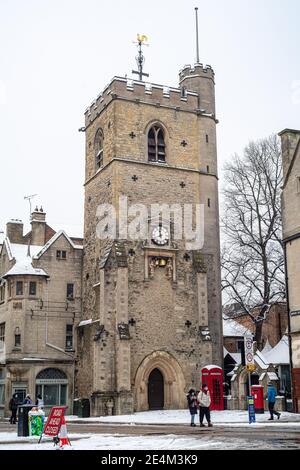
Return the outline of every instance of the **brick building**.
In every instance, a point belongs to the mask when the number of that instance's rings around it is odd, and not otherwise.
[[[31,217],[31,231],[23,236],[23,222],[16,220],[10,221],[7,225],[6,237],[0,247],[0,414],[8,414],[8,404],[12,394],[16,393],[20,403],[28,393],[34,399],[39,392],[43,395],[46,410],[54,404],[67,405],[72,410],[76,338],[74,327],[81,314],[82,239],[72,239],[63,231],[55,232],[46,222],[46,213],[36,208]]]
[[[278,302],[271,305],[271,306],[263,323],[262,332],[262,350],[268,342],[272,348],[274,347],[288,331],[288,319],[287,306],[285,302]],[[245,313],[237,306],[231,305],[222,310],[227,318],[230,318],[253,334],[255,333],[255,326],[250,316]],[[255,308],[251,314],[255,315]],[[236,350],[231,352],[237,352]]]
[[[208,364],[222,365],[222,330],[220,290],[219,226],[214,73],[211,67],[196,63],[194,68],[186,65],[179,75],[179,87],[169,87],[115,77],[85,112],[86,149],[83,284],[83,316],[78,328],[78,361],[76,379],[76,396],[91,398],[92,415],[107,414],[113,408],[114,414],[127,413],[137,410],[181,408],[186,406],[185,393],[191,385],[199,386],[201,368]],[[110,240],[99,239],[96,234],[98,205],[105,203],[112,204],[116,211],[118,230],[122,224],[119,217],[120,196],[128,196],[128,205],[142,204],[148,208],[153,204],[178,204],[182,208],[184,204],[202,204],[204,211],[204,246],[200,249],[191,249],[184,239],[173,239],[174,220],[167,228],[163,219],[147,221],[149,235],[137,240],[125,236]]]

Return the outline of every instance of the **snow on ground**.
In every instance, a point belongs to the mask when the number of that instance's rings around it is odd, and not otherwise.
[[[230,449],[264,449],[285,448],[286,444],[275,439],[268,442],[258,440],[239,438],[228,439],[228,435],[215,437],[209,432],[196,435],[190,435],[190,417],[187,410],[164,410],[160,411],[141,412],[131,415],[88,418],[81,419],[76,416],[67,416],[67,422],[96,423],[103,424],[107,423],[114,424],[117,432],[113,434],[68,434],[73,446],[66,446],[65,449],[76,450],[140,450],[173,450]],[[276,419],[272,422],[268,421],[269,413],[256,415],[257,423],[248,425],[248,411],[228,411],[211,412],[214,426],[235,427],[251,427],[277,426],[289,428],[300,428],[300,414],[295,414],[283,412],[279,421]],[[0,432],[0,450],[55,450],[51,438],[43,438],[42,443],[38,444],[38,437],[17,437],[17,432]],[[137,425],[135,424],[161,425],[165,424],[172,425],[187,425],[186,436],[176,435],[145,436],[125,435],[124,425]],[[290,443],[290,447],[300,449],[300,444],[298,440],[294,443]]]
[[[75,435],[69,434],[71,446],[65,446],[63,450],[145,450],[153,450],[157,451],[164,450],[234,450],[240,449],[247,450],[262,449],[266,450],[285,449],[300,449],[300,444],[297,440],[293,442],[288,442],[281,439],[262,440],[249,438],[249,439],[240,438],[214,437],[209,433],[196,436],[180,436],[176,435],[154,436],[128,436],[120,434],[96,434],[77,440],[73,440]],[[41,444],[33,443],[21,443],[16,444],[6,443],[0,444],[0,450],[60,450],[54,447],[52,443],[43,441]]]
[[[186,436],[167,435],[165,436],[127,436],[115,434],[114,435],[106,434],[96,434],[83,439],[72,441],[73,435],[69,434],[71,446],[65,446],[64,450],[125,450],[166,450],[164,449],[176,450],[213,448],[224,444],[220,441],[209,442],[210,440],[206,438],[205,439],[193,438]],[[49,442],[43,442],[40,444],[35,443],[5,444],[0,442],[0,450],[49,450],[54,449],[53,443]],[[2,439],[0,432],[0,439]]]
[[[155,425],[170,424],[190,424],[190,416],[188,410],[160,410],[158,411],[154,411],[140,412],[130,415],[84,418],[79,418],[76,416],[67,416],[66,418],[67,422],[77,421],[80,422],[93,422],[117,424],[151,424]],[[250,426],[248,420],[248,411],[227,411],[212,411],[211,414],[213,424],[219,426],[230,425],[230,427],[243,426]],[[282,412],[281,417],[279,421],[281,425],[287,426],[291,425],[300,427],[300,414]],[[272,422],[268,420],[270,413],[266,412],[263,414],[256,414],[256,423],[253,425],[262,425],[275,426],[278,422],[277,418]]]

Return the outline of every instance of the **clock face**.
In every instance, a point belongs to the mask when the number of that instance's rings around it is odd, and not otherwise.
[[[152,241],[156,244],[162,246],[167,244],[169,240],[169,235],[168,231],[165,227],[161,226],[157,226],[159,227],[155,227],[152,232]]]

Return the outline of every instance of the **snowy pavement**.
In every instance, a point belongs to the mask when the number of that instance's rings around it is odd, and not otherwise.
[[[192,450],[265,449],[300,449],[300,414],[295,414],[283,412],[280,420],[268,421],[269,414],[256,415],[257,423],[249,425],[247,411],[232,411],[212,412],[213,428],[200,429],[198,424],[197,428],[189,428],[190,416],[186,410],[168,410],[136,413],[132,415],[88,418],[81,419],[76,416],[67,416],[68,433],[72,446],[66,446],[64,450]],[[38,438],[30,437],[18,437],[15,429],[12,433],[7,423],[2,423],[2,433],[0,425],[0,450],[55,450],[51,438],[43,438],[42,443],[38,445]]]
[[[84,418],[79,418],[76,416],[66,416],[67,422],[103,423],[118,424],[125,424],[129,425],[140,424],[162,425],[167,424],[189,424],[190,420],[190,416],[188,410],[161,410],[155,411],[140,412],[130,415]],[[248,411],[227,411],[212,411],[211,414],[212,421],[215,426],[222,426],[226,425],[231,427],[250,426],[274,426],[278,425],[278,420],[268,421],[269,413],[260,414],[256,414],[256,423],[250,425],[248,421]],[[300,414],[282,412],[279,422],[281,426],[287,426],[300,427]]]
[[[290,440],[288,442],[283,439],[259,439],[231,438],[219,436],[215,437],[212,435],[190,436],[167,435],[163,436],[130,436],[114,434],[105,434],[86,436],[82,439],[74,440],[74,435],[70,434],[69,435],[72,446],[65,446],[63,450],[154,450],[158,451],[163,450],[240,450],[270,449],[274,450],[278,449],[300,449],[300,440],[296,439]],[[51,442],[44,441],[40,444],[36,442],[32,443],[21,443],[16,444],[6,443],[0,443],[0,450],[56,450]]]

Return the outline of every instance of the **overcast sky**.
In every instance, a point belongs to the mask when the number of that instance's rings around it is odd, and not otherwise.
[[[195,63],[194,7],[199,6],[200,36],[200,61],[213,66],[216,76],[219,164],[220,170],[233,153],[240,152],[250,139],[257,139],[286,128],[300,128],[300,31],[300,0],[154,0],[146,2],[134,0],[123,1],[77,0],[0,0],[0,207],[0,232],[10,218],[23,219],[29,229],[29,206],[24,195],[39,194],[32,204],[42,204],[47,213],[47,222],[56,229],[65,228],[71,236],[81,236],[83,222],[84,134],[77,131],[84,123],[84,111],[114,75],[130,75],[135,63],[136,48],[132,43],[138,32],[149,36],[150,47],[146,49],[145,70],[150,73],[150,81],[171,86],[178,86],[178,71],[184,64]]]

